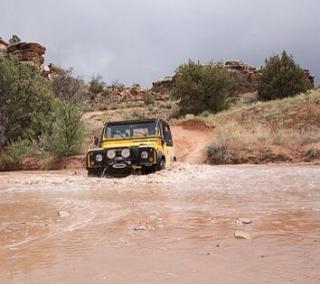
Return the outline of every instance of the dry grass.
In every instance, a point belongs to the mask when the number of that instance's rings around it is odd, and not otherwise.
[[[214,139],[210,144],[208,148],[208,162],[216,164],[221,163],[241,163],[252,162],[256,163],[270,161],[312,161],[320,158],[318,146],[309,147],[320,142],[320,89],[295,97],[267,102],[260,102],[247,106],[238,107],[215,115],[204,116],[197,118],[206,122],[206,124],[215,129]]]

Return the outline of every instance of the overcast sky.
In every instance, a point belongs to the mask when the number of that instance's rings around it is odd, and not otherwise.
[[[53,62],[64,67],[73,67],[77,74],[89,79],[94,74],[100,74],[107,83],[116,79],[127,84],[135,82],[149,87],[152,81],[173,73],[176,67],[190,59],[205,62],[213,60],[241,59],[254,65],[260,66],[266,57],[280,52],[285,49],[294,56],[297,62],[303,67],[309,68],[319,82],[320,72],[320,0],[141,0],[0,0],[0,35],[7,40],[15,33],[23,40],[40,42],[47,47],[46,62]]]

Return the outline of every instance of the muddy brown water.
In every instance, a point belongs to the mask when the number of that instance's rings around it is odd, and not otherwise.
[[[229,166],[211,166],[178,164],[172,169],[148,176],[132,176],[122,179],[87,178],[84,172],[22,172],[0,173],[0,283],[296,283],[320,283],[320,166],[297,165]],[[234,233],[238,229],[251,235],[251,240],[234,239]],[[239,217],[250,218],[254,223],[240,226],[234,221]]]

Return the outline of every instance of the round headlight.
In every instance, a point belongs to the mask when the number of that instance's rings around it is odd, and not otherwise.
[[[142,151],[141,154],[141,158],[143,159],[147,159],[148,157],[148,152],[146,151]]]
[[[127,149],[123,149],[121,152],[122,157],[125,158],[129,158],[130,154],[130,149],[126,148]]]
[[[116,154],[115,150],[108,150],[107,153],[107,157],[110,159],[114,159],[116,155]]]
[[[101,154],[97,154],[95,157],[96,161],[98,162],[102,162],[103,158]]]

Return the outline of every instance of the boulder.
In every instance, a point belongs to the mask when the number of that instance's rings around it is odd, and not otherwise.
[[[62,218],[65,218],[70,216],[70,214],[68,212],[64,211],[58,211],[58,216]]]
[[[247,224],[245,225],[249,224],[252,224],[253,222],[251,219],[247,218],[237,218],[235,221],[236,224],[238,225]]]
[[[243,239],[250,240],[251,238],[251,236],[249,234],[239,230],[237,230],[236,232],[235,230],[234,237],[237,239]]]
[[[7,50],[7,54],[16,56],[21,62],[32,62],[38,66],[42,65],[44,63],[44,59],[43,55],[45,54],[46,48],[43,46],[37,43],[29,42],[20,42],[8,46]]]

